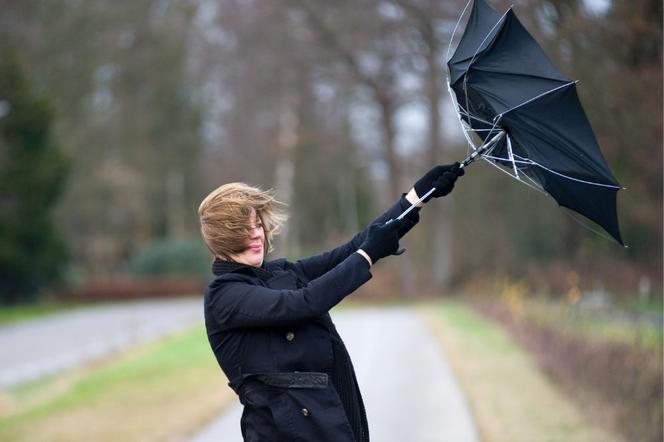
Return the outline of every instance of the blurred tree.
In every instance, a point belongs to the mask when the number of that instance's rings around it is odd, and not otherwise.
[[[71,246],[73,264],[84,273],[108,275],[122,270],[127,259],[142,245],[159,237],[190,235],[198,229],[195,209],[203,186],[199,172],[200,116],[195,85],[188,80],[188,35],[195,6],[187,0],[169,2],[150,0],[116,3],[93,1],[81,3],[73,0],[46,2],[28,0],[24,2],[8,2],[0,18],[0,36],[20,47],[32,79],[38,90],[49,91],[57,110],[56,135],[66,147],[72,162],[72,175],[57,211],[57,220]]]
[[[56,213],[77,265],[85,272],[110,273],[126,269],[125,261],[152,241],[190,235],[197,230],[195,208],[206,192],[223,183],[238,180],[274,188],[290,206],[291,221],[279,252],[291,256],[316,251],[345,239],[432,164],[461,158],[453,149],[461,133],[446,133],[444,50],[465,0],[362,0],[358,1],[286,0],[268,2],[257,0],[137,0],[132,2],[5,0],[0,18],[0,38],[20,48],[31,86],[53,98],[55,135],[72,161],[72,174]],[[661,135],[661,2],[650,0],[613,0],[602,10],[590,11],[582,0],[517,1],[516,11],[565,74],[581,80],[579,91],[603,151],[619,180],[630,189],[619,194],[622,227],[630,249],[625,251],[581,228],[546,198],[481,165],[471,167],[450,199],[426,208],[422,225],[407,238],[419,245],[399,260],[399,269],[407,268],[411,258],[431,286],[448,280],[448,269],[462,279],[498,272],[524,275],[530,265],[546,271],[555,261],[603,277],[609,267],[661,274]],[[422,138],[403,122],[409,118],[419,121]],[[510,5],[507,0],[488,2],[499,10]]]
[[[402,162],[397,154],[396,137],[397,133],[396,116],[399,107],[403,104],[402,87],[399,81],[399,74],[408,55],[403,46],[399,44],[397,22],[381,8],[381,2],[369,0],[360,4],[356,3],[321,4],[305,0],[291,0],[287,3],[305,13],[311,31],[323,50],[329,51],[345,68],[354,81],[368,92],[378,112],[378,123],[381,135],[380,148],[384,153],[381,159],[387,166],[386,186],[382,196],[384,201],[402,192]]]
[[[422,86],[418,94],[426,105],[428,121],[428,134],[423,165],[419,167],[421,173],[434,165],[461,158],[453,156],[455,145],[450,142],[450,136],[444,144],[445,137],[442,131],[442,121],[443,105],[448,96],[445,92],[446,82],[446,54],[444,50],[452,37],[453,25],[461,9],[461,2],[441,2],[429,0],[394,0],[385,4],[393,4],[404,13],[402,21],[403,34],[413,56],[413,70],[421,79]],[[425,255],[428,262],[427,281],[429,286],[439,289],[449,285],[453,268],[452,254],[453,244],[453,229],[450,213],[450,203],[432,205],[427,211],[425,226],[430,246],[425,249],[429,252]]]
[[[196,50],[211,55],[198,61],[203,84],[211,93],[206,96],[208,110],[206,124],[208,136],[204,167],[211,187],[230,181],[239,180],[268,187],[276,187],[279,198],[289,204],[291,219],[278,245],[279,253],[293,256],[317,250],[345,237],[364,220],[365,212],[372,212],[371,208],[363,209],[358,202],[369,181],[361,172],[364,166],[351,132],[349,108],[353,100],[351,82],[336,75],[340,68],[338,61],[311,44],[313,37],[300,11],[277,2],[272,3],[225,0],[217,3],[218,7],[200,19]]]
[[[452,143],[443,143],[442,122],[445,77],[443,48],[449,40],[460,2],[438,2],[426,0],[370,0],[348,3],[343,2],[321,5],[314,1],[291,0],[286,3],[302,10],[308,19],[310,28],[323,48],[333,54],[346,69],[348,77],[364,90],[378,114],[377,125],[380,129],[380,141],[375,142],[383,152],[381,160],[388,165],[384,188],[389,191],[380,195],[382,201],[407,189],[415,177],[407,178],[406,169],[410,166],[418,176],[432,166],[451,159]],[[433,204],[426,211],[424,236],[428,238],[427,245],[419,250],[418,257],[424,263],[422,275],[428,287],[441,288],[449,282],[452,267],[451,252],[452,235],[447,208],[450,204]],[[418,102],[424,105],[428,125],[424,153],[412,149],[406,154],[399,152],[398,137],[398,114],[407,105]],[[401,280],[406,279],[412,272],[409,256],[401,259]]]
[[[524,186],[507,184],[507,179],[491,170],[481,171],[481,179],[464,180],[465,201],[458,201],[465,216],[458,216],[455,232],[463,236],[475,235],[483,250],[470,247],[456,256],[457,276],[483,272],[504,272],[523,277],[535,266],[542,275],[559,265],[580,272],[587,286],[599,281],[635,294],[639,278],[643,275],[662,281],[662,26],[662,2],[648,0],[608,2],[604,10],[588,10],[586,2],[578,0],[551,0],[539,2],[524,2],[515,11],[563,73],[579,81],[580,98],[593,127],[603,153],[618,179],[628,189],[618,192],[619,215],[623,237],[630,249],[622,249],[602,233],[593,233],[594,224],[558,208],[546,197],[529,190]],[[508,2],[489,2],[498,10],[508,6]],[[486,224],[485,213],[491,213],[491,222]]]
[[[42,290],[59,281],[66,263],[65,247],[53,224],[52,215],[54,206],[62,192],[68,169],[66,159],[54,143],[52,135],[53,114],[47,101],[33,92],[13,50],[3,46],[0,50],[0,275],[0,303],[7,304],[34,300]]]
[[[581,81],[579,89],[580,97],[593,126],[604,155],[621,183],[628,189],[618,193],[620,219],[624,240],[631,247],[622,253],[612,250],[612,259],[634,267],[633,271],[649,273],[661,280],[662,205],[662,2],[650,0],[625,1],[617,0],[608,3],[605,10],[588,10],[585,2],[568,0],[552,0],[532,5],[541,27],[539,35],[549,53],[569,76]],[[578,265],[586,264],[598,248],[607,249],[607,242],[599,235],[587,235],[576,223],[568,223],[565,230],[566,246],[560,252],[567,254]]]

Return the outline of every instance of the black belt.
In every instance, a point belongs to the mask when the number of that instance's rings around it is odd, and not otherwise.
[[[279,373],[259,374],[254,377],[266,385],[283,388],[326,388],[328,384],[328,376],[326,373],[312,372],[288,372],[284,373]]]

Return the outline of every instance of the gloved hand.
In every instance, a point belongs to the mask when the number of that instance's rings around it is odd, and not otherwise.
[[[370,225],[366,238],[360,247],[370,258],[374,265],[381,258],[394,254],[400,254],[404,252],[399,250],[399,239],[398,232],[403,224],[403,220],[396,220],[386,223],[378,223]]]
[[[434,186],[436,190],[422,202],[427,202],[433,197],[440,197],[445,196],[451,192],[458,177],[465,175],[464,169],[460,167],[460,163],[456,163],[447,165],[439,165],[434,167],[415,183],[414,188],[418,196],[421,197],[427,193]]]

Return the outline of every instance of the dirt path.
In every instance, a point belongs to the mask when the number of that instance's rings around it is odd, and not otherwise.
[[[352,356],[365,402],[372,440],[382,442],[423,442],[452,441],[457,442],[474,441],[478,439],[477,431],[463,394],[439,346],[415,309],[408,307],[391,307],[387,308],[365,308],[356,310],[332,312],[332,316]],[[230,442],[241,441],[239,421],[242,410],[239,403],[228,412],[212,423],[193,438],[195,442],[219,441]]]

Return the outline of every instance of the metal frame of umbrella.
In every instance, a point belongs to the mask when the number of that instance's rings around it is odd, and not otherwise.
[[[447,86],[471,154],[460,163],[464,168],[479,158],[528,186],[553,197],[560,205],[581,214],[600,225],[619,243],[623,244],[619,230],[616,207],[616,192],[623,188],[613,176],[600,151],[589,123],[576,94],[576,82],[569,79],[557,70],[537,43],[517,19],[511,7],[501,16],[481,0],[469,0],[462,12],[453,31],[446,55],[448,67]],[[452,58],[450,54],[453,41],[459,26],[471,3],[473,7],[465,30]],[[397,218],[402,218],[436,189],[431,189]],[[557,116],[548,120],[546,114],[549,109],[557,112]],[[473,137],[481,141],[478,145]]]

